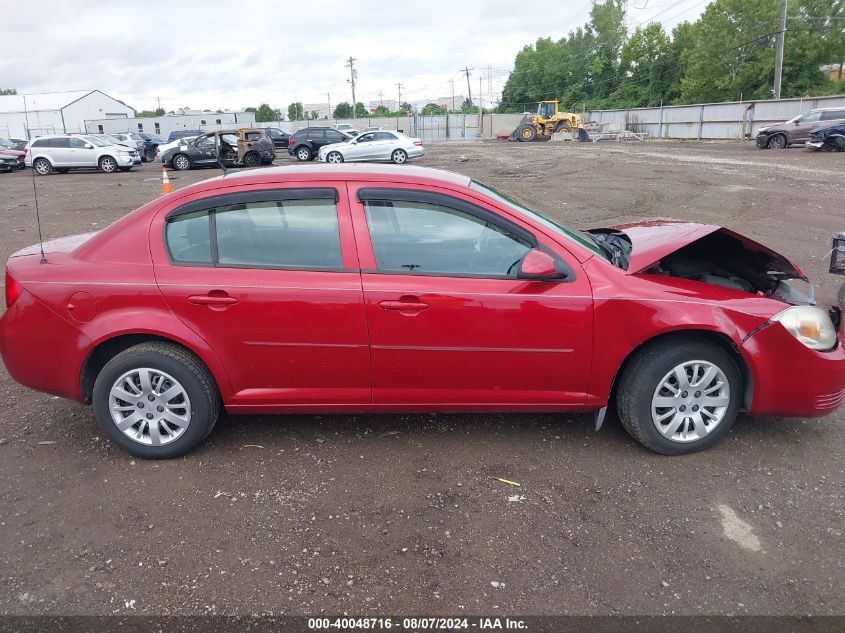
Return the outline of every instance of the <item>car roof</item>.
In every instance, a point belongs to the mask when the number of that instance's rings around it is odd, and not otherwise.
[[[340,165],[330,165],[316,164],[269,167],[258,170],[251,170],[234,173],[205,180],[179,190],[182,194],[211,190],[215,188],[248,184],[264,184],[283,183],[291,181],[346,180],[365,180],[427,184],[441,184],[466,187],[471,183],[470,177],[457,173],[433,168],[408,165],[380,165],[369,163],[344,163]]]

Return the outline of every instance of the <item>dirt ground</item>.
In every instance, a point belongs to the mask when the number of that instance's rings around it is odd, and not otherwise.
[[[136,460],[102,438],[91,409],[20,387],[0,368],[0,614],[502,614],[845,614],[845,412],[816,420],[741,417],[726,440],[710,451],[680,458],[660,457],[633,443],[613,415],[598,434],[589,415],[431,415],[230,417],[222,420],[207,444],[184,458],[162,462]],[[669,216],[725,225],[786,253],[817,283],[820,302],[830,302],[841,280],[826,273],[831,234],[845,229],[844,154],[758,151],[746,144],[654,142],[622,144],[524,144],[497,142],[430,146],[421,164],[463,172],[513,194],[577,228],[608,225],[645,216]],[[37,179],[44,238],[100,228],[160,193],[159,170],[149,164],[127,174],[74,173]],[[0,174],[0,258],[37,241],[31,177],[24,173]],[[175,188],[218,174],[210,170],[175,174]]]

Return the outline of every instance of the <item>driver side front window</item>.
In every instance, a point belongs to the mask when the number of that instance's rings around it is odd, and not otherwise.
[[[451,275],[469,275],[487,277],[516,277],[520,261],[532,247],[529,242],[488,221],[465,212],[435,204],[404,201],[366,201],[365,211],[377,265],[380,271],[409,274],[420,273]]]

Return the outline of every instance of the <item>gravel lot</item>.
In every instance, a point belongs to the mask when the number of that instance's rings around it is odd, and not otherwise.
[[[741,417],[729,437],[712,451],[673,459],[647,452],[629,438],[613,415],[597,435],[587,415],[431,415],[230,417],[222,420],[206,445],[186,457],[161,463],[133,459],[101,437],[91,409],[19,387],[0,367],[0,614],[398,614],[845,614],[845,440],[843,411],[819,420]],[[466,173],[515,195],[576,227],[602,226],[645,216],[670,216],[726,225],[787,254],[817,283],[820,302],[832,301],[840,280],[826,273],[831,234],[845,229],[843,173],[845,154],[757,151],[747,144],[653,142],[624,144],[522,144],[497,142],[430,146],[420,163]],[[125,174],[73,173],[37,179],[44,238],[100,228],[160,193],[159,170],[149,164]],[[0,257],[37,241],[30,173],[0,174]],[[210,170],[175,174],[175,188],[219,174]]]

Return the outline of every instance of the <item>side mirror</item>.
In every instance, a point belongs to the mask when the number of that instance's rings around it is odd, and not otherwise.
[[[544,252],[537,249],[531,249],[523,258],[520,264],[517,276],[519,279],[541,281],[550,281],[566,279],[568,275],[552,256]]]
[[[93,149],[93,146],[87,143],[84,146],[85,149]]]

